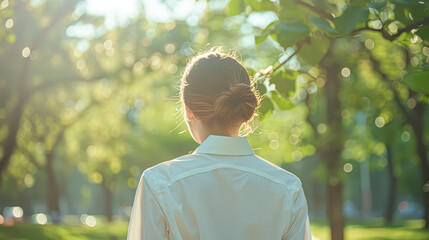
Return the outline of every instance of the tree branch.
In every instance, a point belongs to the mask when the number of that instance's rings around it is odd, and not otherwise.
[[[27,160],[28,160],[38,168],[41,168],[41,164],[38,162],[37,161],[32,153],[31,154],[28,150],[21,147],[17,147],[19,148],[17,150],[23,153],[27,158]]]
[[[282,62],[277,66],[270,72],[270,75],[277,71],[279,69],[285,64],[293,58],[291,57],[294,57],[301,49],[303,44],[298,43],[297,46],[297,47],[294,53],[290,55],[287,59]]]
[[[294,53],[289,56],[288,58],[283,61],[278,65],[274,68],[267,71],[268,68],[262,72],[260,70],[259,72],[255,74],[255,78],[258,78],[260,75],[265,76],[269,76],[276,72],[278,70],[285,64],[293,58],[301,49],[303,44],[308,41],[307,37],[306,39],[302,40],[297,43],[297,47]],[[272,66],[271,64],[270,67]]]
[[[65,128],[62,128],[57,135],[53,144],[51,147],[51,149],[46,153],[45,157],[48,164],[52,163],[54,156],[55,153],[61,141],[63,140]]]
[[[362,28],[356,29],[350,33],[353,35],[361,31],[367,30],[370,31],[380,32],[385,39],[392,41],[399,37],[402,33],[407,32],[409,32],[413,29],[429,24],[429,17],[425,17],[419,21],[411,24],[405,27],[398,30],[398,32],[392,35],[389,34],[384,28],[378,29],[374,29],[367,26]]]
[[[107,78],[111,76],[115,76],[128,67],[124,66],[123,66],[112,72],[105,72],[95,76],[86,79],[80,76],[70,77],[66,79],[54,79],[43,82],[43,83],[32,88],[27,90],[27,94],[30,94],[36,92],[45,90],[54,87],[58,85],[72,82],[73,80],[85,82],[91,82],[100,80],[104,78]]]

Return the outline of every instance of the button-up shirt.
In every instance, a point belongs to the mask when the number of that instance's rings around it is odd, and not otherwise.
[[[268,240],[292,239],[296,240],[311,239],[310,229],[306,199],[299,179],[291,173],[255,155],[246,137],[232,137],[209,135],[199,147],[191,154],[161,163],[144,171],[137,188],[127,236],[129,240],[155,240],[159,239],[190,240],[198,239],[207,240],[239,240],[243,239]]]

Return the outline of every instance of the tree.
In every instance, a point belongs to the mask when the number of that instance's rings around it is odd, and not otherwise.
[[[274,22],[264,29],[255,41],[259,43],[268,37],[276,41],[285,49],[292,47],[296,50],[289,58],[265,69],[257,75],[262,83],[271,76],[270,84],[275,79],[272,75],[290,60],[292,56],[297,55],[299,61],[310,66],[315,66],[319,65],[322,79],[325,83],[327,128],[332,131],[327,141],[330,144],[318,146],[318,154],[325,165],[329,173],[327,196],[327,213],[331,228],[331,239],[343,239],[344,220],[342,214],[342,184],[339,177],[341,153],[343,149],[343,127],[341,121],[341,112],[342,106],[338,95],[341,89],[340,70],[335,59],[340,59],[333,46],[341,39],[351,41],[353,37],[367,31],[377,32],[384,38],[394,43],[401,38],[409,38],[412,29],[418,29],[414,34],[421,38],[426,39],[426,27],[429,23],[427,3],[410,1],[388,1],[372,2],[363,0],[353,1],[343,9],[330,5],[324,1],[318,1],[313,4],[298,0],[284,0],[278,5],[270,1],[255,1],[232,0],[229,4],[230,15],[234,15],[256,11],[274,11],[277,15],[279,20]],[[284,88],[285,84],[276,84],[276,88],[280,95],[276,93],[272,94],[268,93],[262,103],[261,110],[262,115],[269,115],[274,108],[273,101],[281,108],[293,97],[289,88]],[[422,169],[426,168],[427,160],[422,163]],[[417,79],[421,82],[422,76],[418,75]]]
[[[8,33],[7,41],[2,41],[2,47],[5,54],[2,56],[11,56],[11,58],[2,58],[1,61],[2,72],[7,72],[8,74],[2,78],[4,87],[0,95],[2,96],[0,108],[5,109],[8,113],[5,123],[8,128],[8,132],[7,136],[2,142],[3,153],[0,160],[0,182],[4,172],[9,164],[12,155],[16,147],[16,138],[21,122],[21,118],[27,103],[34,92],[32,88],[34,83],[34,79],[30,79],[31,77],[33,61],[36,57],[38,51],[40,51],[45,47],[46,42],[50,40],[51,32],[63,26],[57,26],[62,22],[64,18],[67,18],[74,9],[78,1],[67,1],[61,5],[57,6],[55,12],[47,25],[41,28],[38,24],[39,19],[37,19],[26,10],[28,3],[20,2],[15,2],[14,9],[4,13],[8,15],[15,10],[15,14],[19,16],[26,16],[27,23],[22,28],[15,27],[16,31],[12,33]],[[54,36],[59,38],[58,34]]]

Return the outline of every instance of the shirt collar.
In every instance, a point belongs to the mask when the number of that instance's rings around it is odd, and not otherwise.
[[[192,153],[201,154],[207,154],[228,155],[255,155],[246,137],[233,137],[214,135],[209,135],[197,149]]]

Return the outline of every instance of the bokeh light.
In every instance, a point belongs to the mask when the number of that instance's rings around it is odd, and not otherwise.
[[[90,216],[87,216],[85,220],[85,224],[90,227],[95,227],[97,223],[96,222],[96,218],[94,216],[88,215]]]
[[[401,135],[401,140],[404,142],[409,142],[411,137],[410,132],[406,131],[403,131]]]
[[[343,69],[342,67],[341,74],[343,77],[349,77],[351,74],[351,72],[349,68],[345,67]]]
[[[353,169],[353,165],[350,163],[346,163],[345,165],[344,163],[343,169],[346,173],[350,173]]]
[[[22,54],[22,55],[24,58],[28,58],[30,55],[31,51],[29,47],[25,47],[24,49],[23,47]]]
[[[6,19],[5,26],[7,28],[12,28],[14,24],[14,23],[13,19],[8,19],[7,21]]]
[[[375,119],[375,124],[378,128],[382,128],[385,124],[385,119],[382,117],[380,116]]]
[[[18,206],[12,208],[12,213],[15,218],[22,218],[24,213],[22,208]]]
[[[398,210],[399,212],[403,212],[407,211],[408,207],[408,202],[406,201],[401,201],[398,205]]]
[[[36,223],[39,224],[43,225],[47,223],[47,219],[48,220],[46,215],[42,213],[38,213],[40,214],[36,214],[35,219]]]

